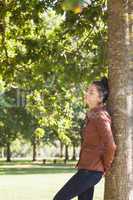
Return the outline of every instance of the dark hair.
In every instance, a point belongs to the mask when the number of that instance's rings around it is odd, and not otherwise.
[[[109,92],[108,79],[104,76],[100,79],[102,80],[96,80],[92,82],[92,83],[96,85],[99,92],[99,94],[102,99],[103,104],[105,101],[106,103],[107,98],[108,100]]]

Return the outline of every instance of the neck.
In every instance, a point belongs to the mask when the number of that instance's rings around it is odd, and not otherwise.
[[[101,103],[92,107],[90,107],[90,111],[95,111],[97,109],[101,108],[105,106],[105,104]]]

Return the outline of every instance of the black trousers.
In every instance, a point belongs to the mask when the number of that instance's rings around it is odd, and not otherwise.
[[[56,194],[53,199],[54,200],[70,200],[75,197],[78,196],[78,200],[93,200],[94,189],[94,185],[95,185],[101,180],[103,173],[102,171],[98,171],[83,169],[78,169],[78,170],[65,184]]]

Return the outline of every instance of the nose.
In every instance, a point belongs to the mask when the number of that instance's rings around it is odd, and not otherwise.
[[[84,96],[84,101],[86,101],[88,97],[86,93]]]

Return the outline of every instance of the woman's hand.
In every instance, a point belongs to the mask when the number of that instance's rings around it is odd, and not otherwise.
[[[110,173],[110,171],[109,170],[105,170],[103,174],[103,176],[109,175]]]
[[[103,176],[106,176],[106,172],[104,170]]]

